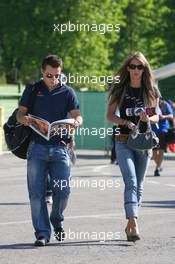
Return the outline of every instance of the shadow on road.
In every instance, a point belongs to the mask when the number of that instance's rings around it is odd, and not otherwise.
[[[81,241],[63,242],[51,243],[47,245],[47,247],[58,246],[69,246],[67,247],[74,246],[104,246],[114,246],[129,247],[134,245],[134,243],[133,242],[129,242],[125,240],[105,240],[107,241],[91,240],[93,241],[87,240],[89,241]],[[31,243],[21,243],[17,244],[14,244],[0,245],[0,250],[5,249],[9,250],[10,249],[31,249],[35,249],[39,248],[35,246]]]
[[[2,205],[29,205],[29,203],[25,202],[23,203],[0,203],[0,207]]]
[[[175,208],[175,200],[168,200],[164,201],[143,201],[142,203],[142,207],[151,207],[166,208]]]
[[[59,246],[57,245],[62,246],[119,246],[128,247],[133,245],[134,244],[133,242],[129,242],[125,240],[108,240],[104,241],[96,240],[89,240],[85,241],[85,240],[83,241],[75,241],[69,242],[53,243],[49,244],[49,246]]]
[[[3,249],[30,249],[37,248],[31,243],[21,243],[17,244],[14,244],[0,245],[0,250]]]
[[[172,175],[170,174],[167,175],[167,174],[162,173],[160,177],[158,176],[154,176],[154,171],[152,174],[148,174],[147,173],[146,178],[155,178],[153,179],[157,180],[163,177],[169,178],[168,177],[172,178],[173,174]]]

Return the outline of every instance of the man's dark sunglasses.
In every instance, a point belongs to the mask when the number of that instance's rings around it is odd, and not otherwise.
[[[133,70],[137,68],[139,70],[143,70],[144,69],[144,65],[140,64],[136,65],[137,64],[129,64],[129,66],[128,64],[129,68]]]
[[[61,75],[60,74],[56,74],[54,75],[49,73],[47,74],[46,75],[47,78],[51,78],[56,77],[54,78],[59,79]]]

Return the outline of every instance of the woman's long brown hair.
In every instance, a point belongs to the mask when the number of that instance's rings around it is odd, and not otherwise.
[[[116,76],[120,76],[120,80],[119,84],[114,82],[111,86],[111,88],[109,94],[109,98],[114,98],[109,102],[113,104],[115,101],[119,107],[120,107],[122,103],[128,87],[130,83],[130,76],[128,71],[127,68],[130,63],[132,59],[136,59],[140,61],[144,66],[144,71],[142,75],[142,86],[143,92],[142,90],[143,98],[144,102],[146,106],[153,107],[156,105],[157,98],[161,97],[160,96],[160,93],[157,87],[156,87],[151,68],[149,63],[146,59],[144,55],[140,52],[136,51],[138,52],[134,52],[126,59],[121,67],[117,73]]]

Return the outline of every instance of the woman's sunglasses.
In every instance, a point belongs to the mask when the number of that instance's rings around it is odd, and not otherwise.
[[[60,74],[56,74],[54,75],[49,73],[45,75],[47,76],[46,77],[50,79],[54,77],[57,79],[59,79],[61,75]]]
[[[144,69],[144,65],[140,64],[136,65],[137,64],[130,64],[128,65],[131,70],[135,70],[137,68],[139,70],[143,70]]]

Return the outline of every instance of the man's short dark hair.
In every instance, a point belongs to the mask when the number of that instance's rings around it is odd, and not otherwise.
[[[45,70],[46,66],[49,65],[53,67],[54,68],[63,67],[63,62],[61,58],[60,58],[56,55],[47,55],[49,56],[45,57],[42,63],[42,69]]]

